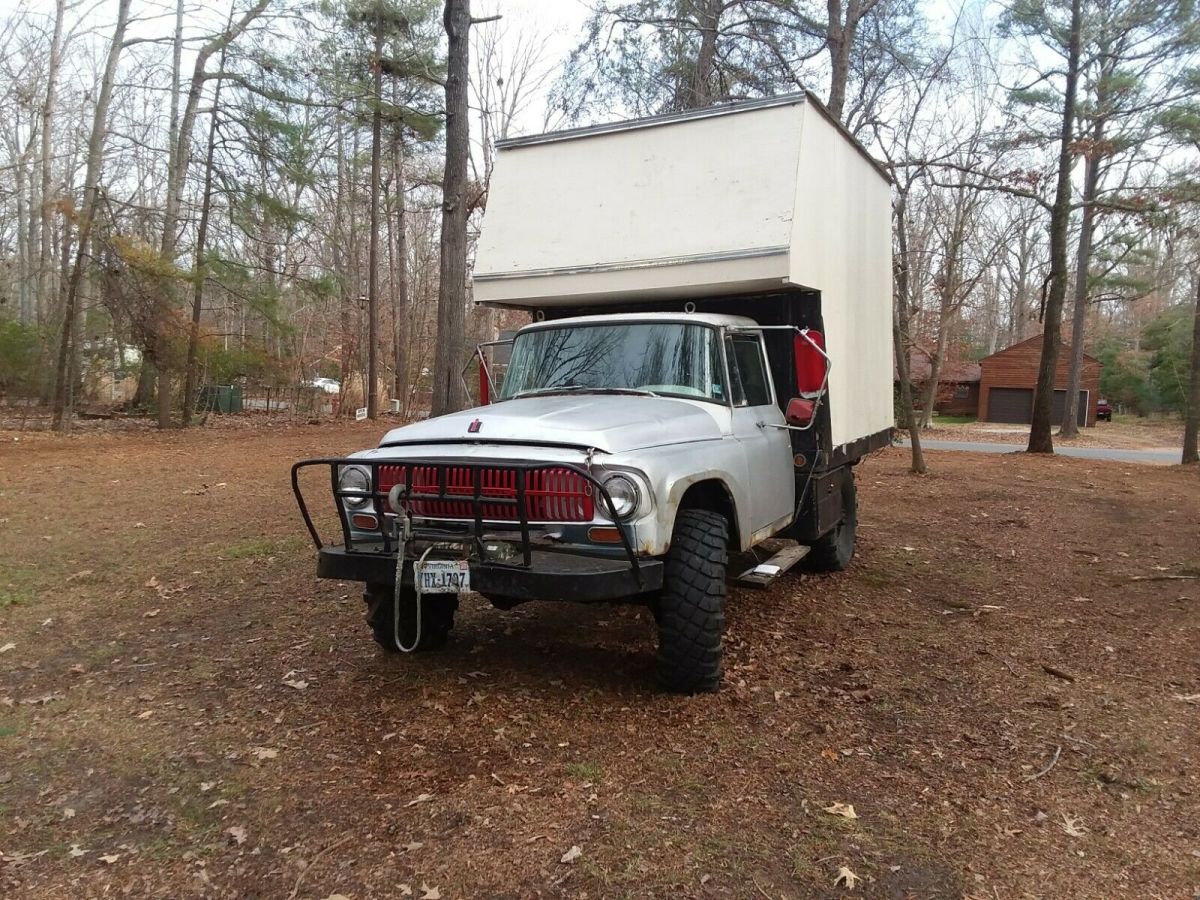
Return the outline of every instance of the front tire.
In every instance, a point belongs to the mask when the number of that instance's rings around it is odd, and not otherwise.
[[[402,652],[397,645],[394,612],[393,585],[372,583],[366,585],[363,597],[367,607],[366,621],[376,642],[387,652],[396,653]],[[458,597],[449,595],[428,595],[421,598],[422,610],[422,634],[416,652],[424,652],[440,648],[447,642],[458,604]],[[417,594],[412,586],[403,586],[400,601],[400,618],[399,637],[405,646],[411,646],[415,638]]]
[[[844,471],[842,486],[842,497],[843,519],[835,528],[811,544],[811,550],[802,562],[805,569],[812,572],[835,572],[845,570],[854,556],[856,545],[857,517],[856,489],[852,470],[848,466]]]
[[[685,509],[679,512],[665,563],[664,586],[658,599],[656,613],[659,635],[657,666],[659,684],[667,691],[690,694],[717,691],[722,675],[722,642],[725,625],[724,611],[729,525],[724,516],[707,510]]]

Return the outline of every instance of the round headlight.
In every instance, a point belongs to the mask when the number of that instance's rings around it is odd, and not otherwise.
[[[356,466],[347,466],[342,469],[339,478],[339,489],[345,491],[356,491],[366,493],[371,489],[369,472],[365,468]],[[357,509],[365,505],[370,498],[366,496],[343,496],[343,502],[349,507]]]
[[[603,486],[610,496],[618,518],[624,519],[630,516],[639,506],[640,494],[635,482],[627,476],[619,474],[615,474],[604,480]],[[606,519],[610,516],[607,506],[602,500],[600,504],[601,512]]]

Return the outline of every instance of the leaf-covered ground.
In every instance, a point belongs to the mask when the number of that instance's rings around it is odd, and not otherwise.
[[[191,433],[0,438],[0,895],[28,897],[688,897],[1191,897],[1200,887],[1200,579],[1162,577],[1200,575],[1200,472],[1075,460],[931,453],[933,475],[907,475],[903,450],[886,451],[860,465],[861,553],[847,574],[789,578],[769,591],[731,593],[726,684],[721,694],[688,699],[654,692],[652,619],[634,608],[527,605],[505,614],[468,599],[446,650],[418,658],[385,656],[370,643],[356,586],[317,581],[286,480],[291,460],[370,445],[380,429],[359,426],[215,428]]]

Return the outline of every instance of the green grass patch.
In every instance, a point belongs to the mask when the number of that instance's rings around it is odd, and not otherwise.
[[[943,415],[937,414],[934,420],[934,424],[945,424],[962,425],[973,424],[977,422],[977,416],[953,415]]]
[[[601,782],[603,777],[603,773],[602,769],[598,764],[583,762],[573,762],[567,764],[565,767],[567,774],[578,780],[597,784]]]
[[[35,599],[34,587],[37,570],[32,568],[18,565],[0,563],[0,610],[13,606],[27,604]]]
[[[0,610],[13,606],[29,604],[34,598],[34,593],[30,590],[9,585],[2,585],[0,588]]]

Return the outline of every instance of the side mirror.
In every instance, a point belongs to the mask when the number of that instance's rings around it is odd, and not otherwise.
[[[811,424],[816,411],[816,400],[801,398],[793,398],[788,402],[785,412],[785,418],[789,425],[805,428]]]

